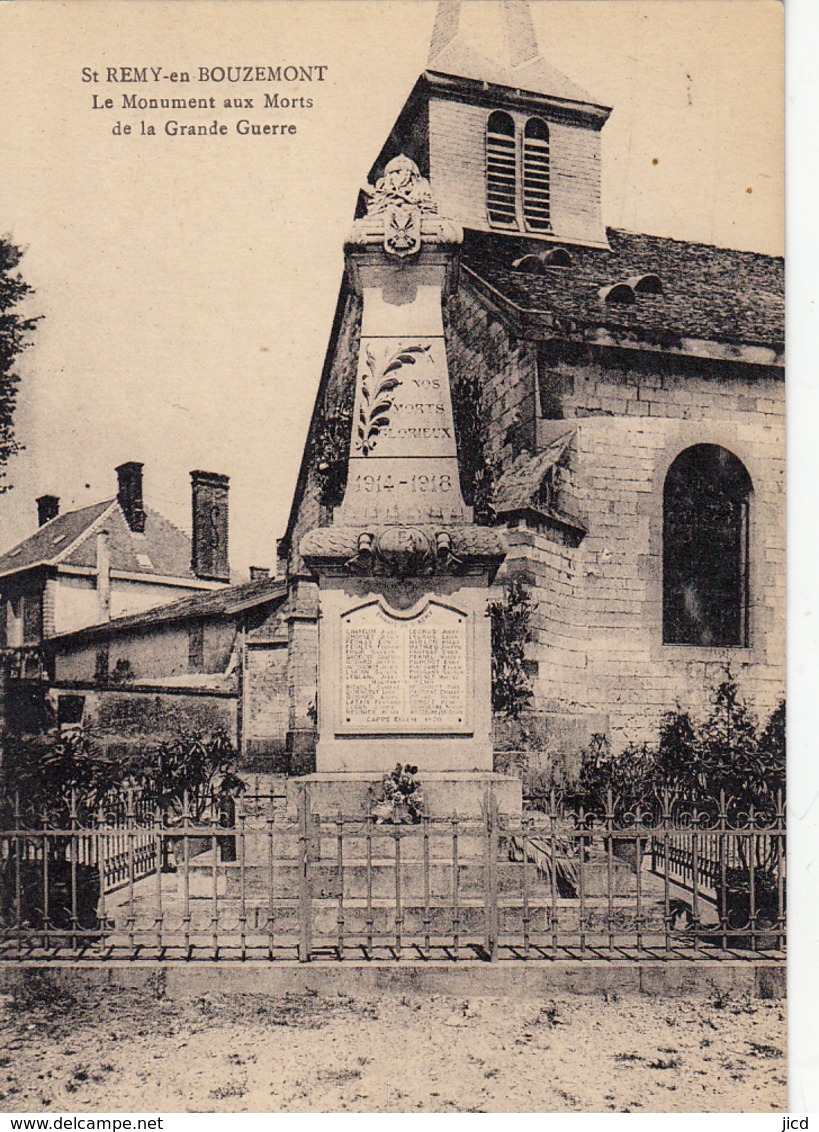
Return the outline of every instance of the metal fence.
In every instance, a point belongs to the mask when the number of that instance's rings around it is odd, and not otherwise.
[[[621,815],[611,798],[602,815],[562,807],[552,795],[539,811],[503,815],[490,791],[478,816],[425,817],[416,825],[381,824],[369,814],[314,815],[303,787],[289,798],[245,793],[230,807],[211,808],[196,819],[187,803],[176,820],[129,796],[89,816],[74,801],[65,829],[17,819],[0,834],[0,958],[9,960],[141,958],[174,959],[435,959],[531,960],[644,958],[671,959],[782,957],[785,945],[785,824],[781,798],[774,814],[731,816],[718,800],[709,811],[663,809],[658,815]]]

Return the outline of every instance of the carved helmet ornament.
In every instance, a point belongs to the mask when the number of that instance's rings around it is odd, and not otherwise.
[[[433,199],[429,182],[421,175],[416,163],[403,154],[387,163],[384,174],[377,182],[375,188],[368,187],[364,190],[368,198],[367,217],[384,216],[384,247],[387,252],[398,257],[404,257],[417,253],[421,247],[421,223],[423,214],[437,214],[437,206]]]

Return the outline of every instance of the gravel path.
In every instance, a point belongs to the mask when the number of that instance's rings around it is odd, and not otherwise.
[[[716,992],[700,998],[670,998],[560,995],[537,1003],[494,998],[294,996],[232,995],[172,1001],[156,994],[118,989],[66,992],[34,977],[18,995],[0,998],[0,1110],[7,1112],[200,1111],[357,1112],[786,1111],[784,1003],[726,997]]]

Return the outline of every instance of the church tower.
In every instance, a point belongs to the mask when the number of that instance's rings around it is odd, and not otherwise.
[[[433,185],[441,212],[468,229],[563,243],[607,247],[601,207],[601,132],[611,109],[593,102],[583,90],[549,64],[540,53],[528,0],[440,0],[427,64],[371,173],[371,181],[381,176],[388,161],[403,152],[414,160]]]

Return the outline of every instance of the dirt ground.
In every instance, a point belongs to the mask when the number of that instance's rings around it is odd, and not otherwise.
[[[161,983],[152,992],[117,989],[66,992],[35,976],[17,994],[0,997],[0,1110],[6,1112],[522,1112],[611,1111],[766,1112],[786,1109],[785,1008],[782,1002],[728,997],[716,990],[697,998],[560,995],[538,1002],[494,998],[400,997],[216,995],[173,1001],[163,996]]]

